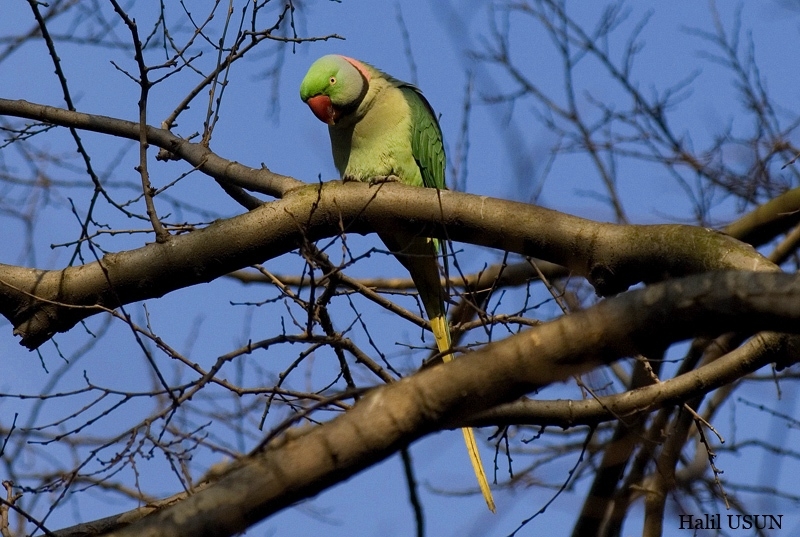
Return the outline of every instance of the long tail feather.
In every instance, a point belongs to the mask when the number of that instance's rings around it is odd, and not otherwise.
[[[397,258],[408,270],[414,282],[429,319],[439,352],[441,353],[445,362],[453,359],[450,332],[444,309],[444,290],[441,285],[436,257],[437,249],[435,240],[414,236],[395,229],[392,234],[379,233],[380,237]],[[481,491],[489,509],[494,513],[496,510],[493,498],[480,456],[472,428],[461,428],[470,460]]]
[[[469,427],[461,428],[471,464],[484,499],[489,509],[493,513],[497,512],[493,498],[480,456],[475,438],[473,429]],[[447,362],[454,359],[450,352],[451,342],[449,328],[444,314],[430,320],[433,332],[437,343],[437,347],[443,355],[443,361]]]

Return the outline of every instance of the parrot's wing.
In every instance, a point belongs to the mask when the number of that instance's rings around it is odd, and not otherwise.
[[[438,121],[432,108],[420,91],[414,86],[407,84],[400,87],[409,105],[412,116],[411,148],[413,156],[419,167],[425,187],[441,189],[446,189],[445,178],[445,155],[441,130]]]

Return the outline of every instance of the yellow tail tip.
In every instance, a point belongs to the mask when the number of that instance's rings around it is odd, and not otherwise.
[[[480,490],[489,509],[492,513],[496,513],[496,507],[493,498],[480,456],[472,428],[462,428],[463,435],[472,466],[478,482]]]
[[[431,328],[436,342],[438,351],[443,354],[443,361],[447,362],[453,359],[453,356],[451,350],[451,340],[449,328],[447,320],[443,314],[430,319]]]
[[[462,428],[463,435],[472,466],[478,482],[480,490],[489,509],[492,513],[496,513],[496,508],[486,475],[483,466],[477,446],[472,428]],[[443,354],[443,361],[446,362],[453,360],[453,355],[451,351],[451,340],[447,318],[443,315],[439,315],[430,319],[431,328],[434,335],[439,352]]]

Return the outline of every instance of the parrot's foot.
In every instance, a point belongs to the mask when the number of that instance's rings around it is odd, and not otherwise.
[[[400,178],[395,175],[390,175],[386,176],[377,176],[370,179],[369,182],[370,186],[372,186],[387,183],[400,182]]]

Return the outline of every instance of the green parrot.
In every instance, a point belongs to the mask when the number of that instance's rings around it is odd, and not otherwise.
[[[417,87],[396,79],[365,63],[340,55],[325,55],[311,65],[300,86],[300,96],[317,118],[328,125],[335,165],[343,180],[367,181],[394,176],[405,184],[445,190],[445,158],[441,130],[432,108]],[[430,322],[437,346],[445,361],[452,360],[450,332],[444,308],[445,292],[441,284],[437,261],[438,241],[418,236],[400,229],[377,231],[387,247],[408,270],[417,289]],[[463,433],[474,471],[485,500],[490,510],[495,513],[495,506],[471,427],[463,428]]]

